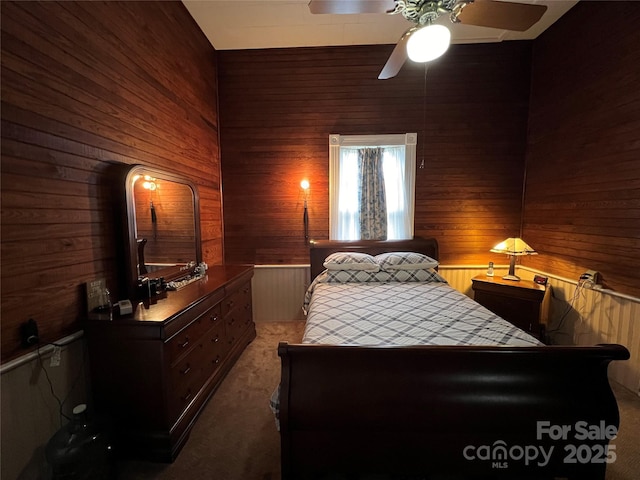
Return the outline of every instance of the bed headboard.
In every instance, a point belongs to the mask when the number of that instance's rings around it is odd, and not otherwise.
[[[414,237],[416,238],[405,240],[378,241],[372,240],[346,241],[320,240],[311,242],[310,250],[311,280],[312,280],[325,269],[323,265],[324,261],[329,254],[341,251],[352,251],[366,253],[373,255],[377,255],[383,253],[397,251],[410,251],[424,254],[434,259],[438,260],[438,244],[436,238],[426,238]]]

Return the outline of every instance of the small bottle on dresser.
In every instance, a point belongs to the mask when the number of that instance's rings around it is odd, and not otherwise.
[[[488,267],[486,274],[487,277],[493,277],[494,275],[494,264],[493,262],[489,262]]]

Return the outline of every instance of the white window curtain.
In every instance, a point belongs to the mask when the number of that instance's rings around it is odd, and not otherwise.
[[[360,235],[360,224],[358,163],[358,148],[343,148],[338,155],[337,177],[339,182],[339,186],[332,195],[332,204],[336,202],[335,214],[334,219],[336,220],[335,235],[330,233],[330,238],[340,240],[359,239]]]
[[[366,147],[382,147],[387,207],[387,238],[391,240],[413,238],[414,232],[414,204],[417,133],[394,135],[382,135],[350,136],[330,135],[329,139],[330,215],[330,239],[341,240],[360,240],[359,200],[358,195],[358,149]]]

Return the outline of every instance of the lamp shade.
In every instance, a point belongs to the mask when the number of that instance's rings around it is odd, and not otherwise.
[[[525,242],[520,238],[508,238],[491,249],[490,251],[494,253],[505,254],[510,256],[510,265],[508,274],[502,277],[504,280],[519,281],[520,279],[515,273],[515,256],[534,255],[538,254]]]
[[[490,250],[490,251],[494,253],[498,253],[510,255],[514,256],[535,255],[538,253],[536,251],[520,238],[509,238],[501,242]]]
[[[451,36],[449,29],[443,25],[433,24],[421,28],[412,33],[407,42],[407,52],[408,56],[412,61],[419,62],[427,62],[436,59],[445,53],[449,47]]]

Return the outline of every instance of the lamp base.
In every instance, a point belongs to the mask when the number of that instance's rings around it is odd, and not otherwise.
[[[510,274],[502,277],[502,279],[507,280],[516,281],[520,281],[520,277],[519,277],[515,275],[510,275]]]

